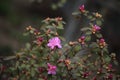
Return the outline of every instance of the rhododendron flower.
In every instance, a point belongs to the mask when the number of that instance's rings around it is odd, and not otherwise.
[[[84,5],[83,5],[79,7],[79,10],[82,12],[86,11],[85,10]]]
[[[48,44],[46,45],[52,49],[56,48],[54,47],[61,48],[62,48],[61,44],[61,40],[57,37],[52,38],[50,39]]]
[[[96,25],[94,25],[92,29],[92,31],[95,35],[95,32],[100,30],[102,28]]]
[[[48,74],[50,74],[55,75],[56,73],[56,66],[52,65],[49,63],[47,63],[48,67]]]

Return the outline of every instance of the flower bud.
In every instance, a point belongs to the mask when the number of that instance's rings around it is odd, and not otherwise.
[[[83,5],[79,7],[79,10],[84,13],[85,11],[84,5]]]

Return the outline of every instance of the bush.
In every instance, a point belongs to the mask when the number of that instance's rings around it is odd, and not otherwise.
[[[117,65],[116,56],[112,52],[111,56],[107,49],[107,44],[104,39],[100,32],[103,20],[101,14],[97,13],[91,13],[88,11],[84,9],[84,5],[81,5],[78,12],[76,12],[72,14],[78,18],[84,16],[86,17],[89,22],[86,26],[81,29],[82,33],[78,40],[74,41],[70,41],[68,44],[65,40],[60,34],[62,34],[61,32],[65,23],[60,17],[54,18],[48,18],[42,21],[42,25],[40,26],[40,30],[34,28],[30,26],[26,28],[26,32],[25,35],[30,35],[32,40],[34,40],[30,43],[27,43],[25,48],[20,51],[18,55],[17,53],[15,57],[11,64],[7,65],[1,64],[0,71],[1,76],[3,73],[6,74],[8,80],[62,80],[112,80],[116,80],[120,79],[118,74],[116,70],[112,64]]]

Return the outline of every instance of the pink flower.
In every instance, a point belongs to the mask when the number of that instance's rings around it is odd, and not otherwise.
[[[56,48],[54,47],[61,48],[62,48],[60,39],[58,37],[54,37],[54,38],[49,39],[49,43],[46,45],[52,49]]]
[[[48,74],[52,74],[55,75],[56,73],[56,66],[52,65],[49,63],[47,63],[48,67]]]
[[[95,24],[92,28],[92,31],[94,34],[102,28],[96,25]]]
[[[86,11],[85,10],[84,5],[83,5],[79,7],[79,10],[82,12]]]
[[[102,28],[96,25],[95,24],[93,28],[97,31],[98,31]]]

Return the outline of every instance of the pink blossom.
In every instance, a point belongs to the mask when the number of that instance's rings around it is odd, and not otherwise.
[[[48,67],[48,74],[52,74],[55,75],[56,73],[56,66],[52,65],[49,63],[47,63]]]
[[[96,25],[95,24],[92,28],[92,30],[93,34],[94,34],[102,28]]]
[[[97,31],[98,31],[102,28],[96,25],[95,24],[93,28]]]
[[[54,38],[49,39],[49,43],[46,45],[52,49],[56,48],[54,47],[61,48],[62,48],[60,39],[58,37],[54,37]]]
[[[82,13],[83,12],[85,11],[84,6],[85,5],[83,5],[79,7],[79,9]]]

